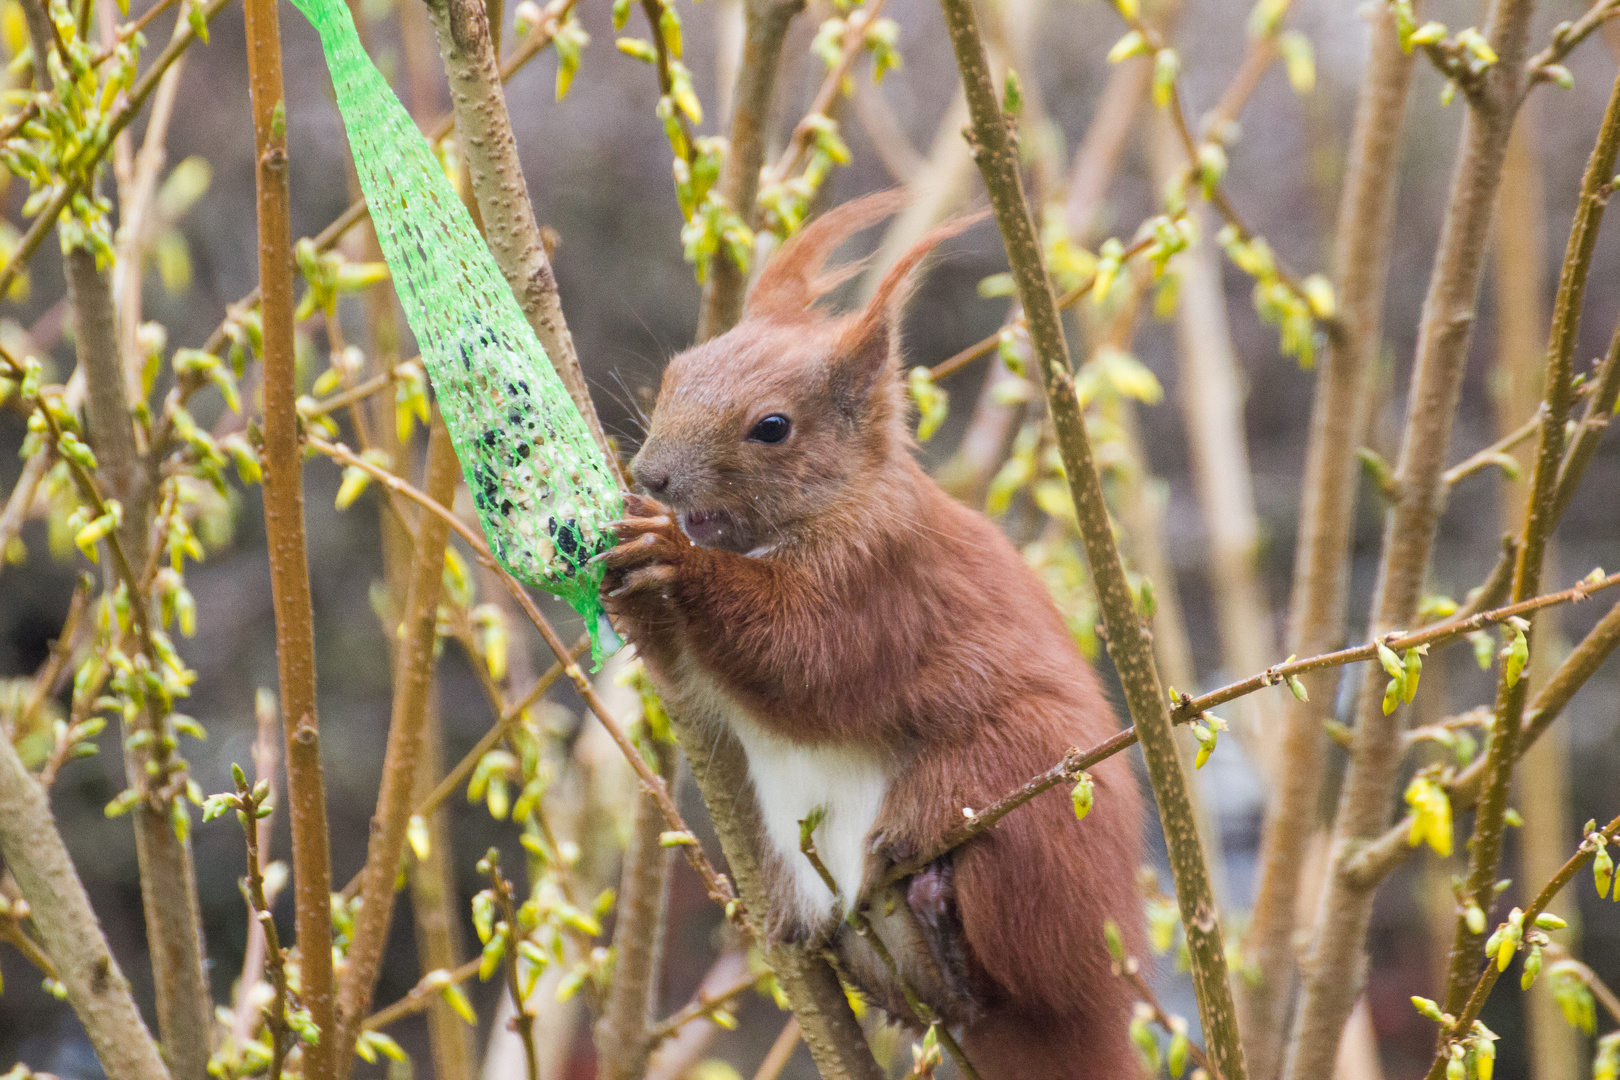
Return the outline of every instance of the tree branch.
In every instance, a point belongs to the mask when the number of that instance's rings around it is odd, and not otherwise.
[[[395,668],[395,690],[377,806],[372,822],[359,891],[360,899],[339,992],[339,1026],[336,1038],[338,1078],[347,1075],[354,1057],[350,1051],[371,1001],[394,906],[396,876],[404,850],[432,674],[436,626],[449,524],[437,515],[424,514],[418,527]],[[442,419],[435,417],[428,439],[426,481],[427,494],[441,503],[452,502],[461,471]]]
[[[296,938],[300,953],[300,993],[322,1037],[303,1051],[306,1080],[335,1080],[339,1053],[331,955],[331,876],[327,815],[319,746],[313,617],[308,573],[294,365],[293,272],[281,54],[275,0],[244,0],[255,141],[259,267],[263,333],[264,459],[263,493],[277,644],[278,670],[285,736],[289,818],[292,831]]]
[[[1488,963],[1476,977],[1465,1002],[1457,1011],[1455,1022],[1444,1027],[1440,1034],[1440,1048],[1426,1076],[1426,1080],[1439,1080],[1444,1075],[1448,1058],[1446,1048],[1450,1041],[1469,1032],[1481,1011],[1503,969],[1496,963]],[[1596,845],[1589,838],[1524,909],[1522,924],[1528,928],[1570,880],[1590,863],[1595,855]],[[1620,831],[1620,816],[1605,825],[1599,834],[1604,841],[1613,840]]]
[[[170,1074],[142,1020],[127,983],[108,945],[68,853],[55,826],[44,791],[27,771],[8,738],[0,738],[0,851],[32,913],[33,923],[75,1010],[108,1076],[121,1080],[170,1080]]]
[[[1398,496],[1387,517],[1379,579],[1370,622],[1376,635],[1411,621],[1416,613],[1437,527],[1444,489],[1441,476],[1453,426],[1501,166],[1522,81],[1520,72],[1533,4],[1530,0],[1493,0],[1486,36],[1501,62],[1489,69],[1466,117],[1443,231],[1423,310],[1408,406],[1406,430],[1397,470]],[[1356,888],[1336,866],[1321,896],[1316,937],[1285,1074],[1288,1080],[1305,1080],[1330,1074],[1343,1027],[1365,980],[1366,958],[1363,946],[1371,910],[1371,894]],[[1378,836],[1388,823],[1401,756],[1400,717],[1381,713],[1380,672],[1373,668],[1364,677],[1350,765],[1333,830],[1336,849]]]
[[[783,45],[792,20],[804,7],[804,0],[743,0],[744,12],[743,52],[738,70],[728,148],[719,183],[719,195],[751,228],[755,223],[755,205],[766,146],[766,138]],[[741,316],[746,283],[744,271],[732,261],[727,245],[721,245],[704,284],[696,338],[702,342],[734,326]]]
[[[1176,753],[1170,720],[1149,644],[1143,632],[1115,542],[1075,388],[1067,346],[1019,173],[1018,156],[992,80],[976,17],[968,0],[941,0],[972,120],[975,152],[1007,250],[1062,455],[1092,578],[1107,630],[1108,645],[1143,746],[1164,829],[1188,943],[1201,1017],[1212,1055],[1226,1080],[1243,1080],[1245,1072],[1227,974],[1221,930],[1187,788]]]
[[[1345,332],[1329,339],[1319,372],[1306,454],[1286,648],[1295,653],[1316,654],[1343,640],[1358,481],[1356,452],[1370,409],[1382,319],[1398,170],[1397,164],[1413,57],[1400,48],[1392,10],[1383,4],[1373,8],[1369,62],[1359,96],[1337,225],[1334,283]],[[1262,827],[1259,876],[1245,946],[1260,976],[1242,995],[1245,1044],[1259,1076],[1274,1076],[1280,1066],[1294,978],[1296,911],[1309,840],[1319,827],[1316,806],[1322,782],[1322,724],[1331,711],[1335,684],[1328,677],[1305,678],[1309,701],[1287,701],[1272,797],[1267,802]]]
[[[668,870],[672,852],[659,842],[666,825],[655,800],[638,794],[624,861],[616,909],[613,940],[617,953],[605,1008],[595,1031],[600,1080],[638,1080],[646,1073],[647,1062],[656,1044],[650,1029],[657,1001],[658,967],[666,915]],[[654,754],[656,771],[667,785],[673,783],[677,761],[675,745],[659,741],[648,729],[644,729],[644,742]]]

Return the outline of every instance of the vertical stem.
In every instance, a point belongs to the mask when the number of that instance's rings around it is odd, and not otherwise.
[[[1225,1080],[1244,1080],[1245,1066],[1237,1031],[1218,917],[1186,781],[1178,761],[1168,713],[1149,643],[1143,632],[1114,539],[1100,481],[1093,460],[1052,289],[1019,174],[1018,154],[991,79],[987,57],[970,0],[941,0],[973,126],[974,150],[1006,247],[1058,439],[1113,660],[1142,746],[1164,830],[1190,955],[1201,1020],[1211,1055]]]
[[[175,835],[169,812],[173,794],[156,794],[146,771],[150,751],[132,751],[125,754],[126,775],[133,789],[149,793],[132,812],[146,929],[148,933],[159,1027],[166,1056],[178,1080],[204,1080],[209,1055],[212,1020],[194,868],[189,844]],[[119,538],[137,567],[144,563],[147,546],[147,504],[150,493],[142,481],[142,470],[119,351],[116,313],[109,276],[89,249],[77,246],[64,254],[64,270],[77,355],[85,380],[88,436],[99,463],[98,473],[104,492],[119,501],[125,512]],[[32,0],[24,6],[37,57],[54,32],[42,1]],[[145,605],[134,581],[130,581],[131,602]],[[153,728],[161,727],[164,717],[148,715]],[[36,67],[36,78],[42,82],[47,66]]]
[[[1511,595],[1514,603],[1539,592],[1545,554],[1557,519],[1555,503],[1566,440],[1566,424],[1572,404],[1573,357],[1588,272],[1620,146],[1620,79],[1617,75],[1595,147],[1589,157],[1563,261],[1546,352],[1540,432],[1529,495],[1525,502],[1523,532]],[[1504,677],[1498,684],[1496,711],[1486,758],[1486,781],[1477,805],[1469,849],[1468,895],[1487,912],[1495,898],[1494,884],[1500,858],[1508,793],[1530,681],[1521,677],[1510,687]],[[1448,1011],[1461,1011],[1483,961],[1483,937],[1472,933],[1458,911],[1446,1005]],[[1532,626],[1531,649],[1537,648]]]
[[[614,942],[617,952],[608,999],[596,1032],[599,1079],[604,1080],[633,1080],[644,1075],[652,1048],[647,1035],[656,1005],[659,954],[667,899],[668,870],[673,852],[658,843],[667,825],[656,803],[645,795],[637,795],[630,840],[625,851],[621,885],[617,903]],[[673,786],[676,749],[649,736],[647,741],[656,754],[655,770]]]
[[[1543,290],[1546,209],[1535,127],[1535,100],[1530,99],[1510,137],[1498,203],[1494,265],[1497,320],[1497,351],[1494,392],[1498,436],[1509,434],[1539,407],[1543,389],[1538,359],[1546,317]],[[1561,867],[1564,852],[1570,849],[1567,764],[1561,726],[1523,752],[1519,802],[1523,817],[1522,880],[1548,881]],[[1528,1056],[1533,1080],[1576,1080],[1581,1070],[1579,1037],[1563,1018],[1546,983],[1525,994],[1529,1026]],[[1533,619],[1540,646],[1532,655],[1526,675],[1534,692],[1543,687],[1557,665],[1556,620],[1539,615]],[[1525,484],[1503,478],[1503,517],[1509,519],[1527,493]],[[1531,466],[1528,446],[1516,452],[1522,467]],[[1503,525],[1511,531],[1518,522],[1506,519]]]
[[[169,1072],[143,1022],[127,982],[105,938],[53,820],[45,792],[26,769],[8,738],[0,738],[0,854],[30,907],[34,926],[107,1075],[115,1080],[171,1080]]]
[[[350,1051],[362,1020],[369,1010],[394,904],[396,879],[405,844],[433,669],[433,650],[449,524],[435,514],[421,514],[419,523],[396,666],[394,698],[377,807],[373,816],[365,864],[361,872],[358,908],[340,988],[337,1076],[347,1075],[353,1059]],[[442,505],[450,505],[461,472],[442,419],[435,416],[429,435],[426,492]]]
[[[1400,49],[1392,10],[1382,4],[1373,9],[1369,63],[1359,97],[1336,233],[1335,285],[1344,329],[1323,353],[1311,418],[1286,649],[1300,655],[1320,654],[1343,640],[1358,478],[1355,453],[1369,411],[1375,379],[1396,191],[1397,163],[1414,57]],[[1274,1076],[1280,1063],[1294,976],[1294,935],[1305,856],[1318,825],[1317,805],[1323,774],[1322,722],[1331,715],[1337,682],[1333,673],[1303,676],[1309,701],[1286,700],[1279,768],[1263,821],[1259,880],[1245,948],[1258,967],[1259,981],[1244,994],[1245,1043],[1259,1076]]]
[[[452,970],[460,964],[463,955],[452,856],[452,839],[446,814],[434,813],[428,819],[430,850],[427,859],[415,859],[410,866],[409,879],[420,969],[424,975],[434,970]],[[436,999],[428,1010],[429,1035],[435,1074],[441,1080],[471,1080],[475,1071],[472,1041],[473,1031],[446,1001]],[[411,805],[417,805],[433,789],[443,773],[443,745],[439,706],[430,688],[422,735],[422,750]]]
[[[318,1044],[303,1049],[306,1080],[334,1080],[338,1039],[331,958],[330,865],[328,826],[320,755],[315,686],[315,647],[303,512],[302,465],[294,374],[293,321],[293,267],[281,56],[276,0],[243,0],[255,140],[260,284],[263,331],[264,457],[263,491],[277,642],[278,671],[286,745],[289,820],[292,829],[296,940],[300,953],[300,995],[321,1033]]]
[[[205,968],[200,914],[190,845],[175,835],[169,807],[176,793],[158,793],[145,768],[153,756],[150,751],[126,751],[125,771],[131,788],[149,793],[132,811],[145,925],[148,933],[159,1029],[166,1058],[177,1080],[204,1080],[210,1049],[212,1005]],[[78,357],[86,375],[88,435],[99,462],[98,475],[105,491],[125,508],[119,537],[135,566],[144,565],[147,547],[147,500],[116,336],[116,320],[108,274],[97,268],[95,254],[77,247],[64,256]],[[158,728],[165,719],[149,711],[146,721]],[[145,604],[144,598],[132,594],[132,603]]]
[[[793,18],[804,8],[804,0],[745,0],[743,48],[737,78],[727,151],[719,183],[719,196],[746,221],[753,221],[761,167],[764,161],[766,134],[784,41]],[[697,335],[699,342],[720,334],[741,318],[747,277],[723,247],[713,260],[703,289]]]
[[[1445,493],[1442,473],[1453,427],[1501,165],[1519,94],[1532,0],[1493,0],[1485,33],[1500,61],[1488,69],[1465,122],[1444,225],[1420,325],[1403,444],[1396,471],[1397,495],[1386,519],[1382,559],[1370,624],[1373,635],[1408,625],[1415,616]],[[1344,871],[1345,857],[1378,836],[1388,824],[1402,753],[1400,716],[1381,713],[1383,671],[1369,664],[1361,690],[1350,765],[1335,821],[1333,865],[1320,905],[1317,934],[1286,1072],[1289,1080],[1321,1077],[1331,1069],[1342,1029],[1366,979],[1364,941],[1371,914],[1372,890],[1357,885]]]

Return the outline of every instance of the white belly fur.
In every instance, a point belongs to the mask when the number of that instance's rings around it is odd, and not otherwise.
[[[860,892],[868,848],[868,839],[890,784],[887,772],[875,756],[844,748],[801,744],[775,734],[757,722],[694,664],[686,663],[682,672],[683,689],[696,698],[711,721],[728,724],[745,749],[768,840],[791,881],[794,896],[773,898],[807,927],[814,927],[835,911],[841,917]],[[818,807],[825,807],[825,816],[814,837],[818,854],[838,886],[838,903],[800,848],[800,823]]]

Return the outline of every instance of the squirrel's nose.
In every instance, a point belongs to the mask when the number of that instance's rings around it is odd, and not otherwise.
[[[670,475],[667,470],[655,469],[649,469],[644,471],[638,471],[635,475],[635,480],[651,494],[660,495],[666,491],[670,483]]]

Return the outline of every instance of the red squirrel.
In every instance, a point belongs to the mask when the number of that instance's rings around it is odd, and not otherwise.
[[[995,525],[945,494],[915,462],[900,371],[897,320],[912,275],[930,248],[974,219],[946,223],[921,241],[886,275],[863,311],[835,318],[814,304],[854,270],[823,268],[842,241],[900,208],[895,192],[847,203],[802,229],[765,268],[735,329],[672,358],[665,370],[647,438],[631,464],[637,485],[606,562],[605,598],[673,711],[694,723],[729,726],[743,745],[762,814],[770,934],[810,939],[829,934],[849,976],[894,1017],[909,1014],[893,979],[841,918],[886,866],[931,849],[949,829],[1060,760],[1069,747],[1090,747],[1117,731],[1117,720],[1044,587]],[[1127,763],[1119,755],[1095,768],[1095,810],[1077,823],[1065,788],[1042,795],[899,886],[915,917],[904,921],[875,901],[869,914],[909,983],[961,1036],[965,1054],[987,1080],[1116,1080],[1137,1075],[1127,1030],[1132,993],[1111,971],[1102,926],[1111,917],[1135,940],[1140,917],[1134,882],[1141,853],[1141,796]],[[800,823],[819,807],[825,813],[813,839],[839,890],[831,892],[800,849]]]

